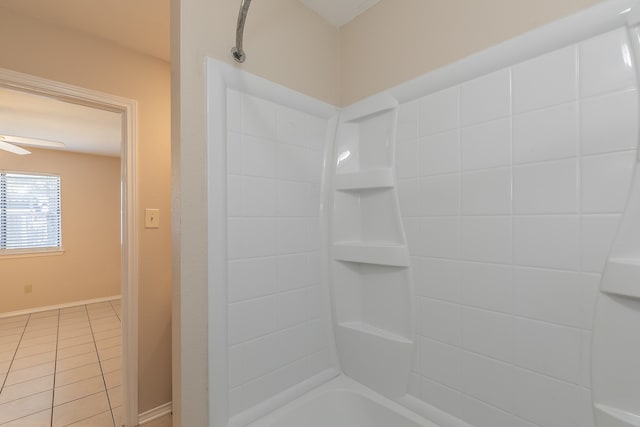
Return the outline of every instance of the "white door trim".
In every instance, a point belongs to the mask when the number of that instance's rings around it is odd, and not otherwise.
[[[123,118],[123,130],[121,149],[121,176],[122,192],[121,196],[122,216],[121,221],[122,249],[121,253],[122,269],[121,277],[122,307],[122,349],[123,353],[122,376],[122,421],[125,427],[137,426],[138,418],[138,275],[136,199],[137,187],[136,149],[137,131],[137,101],[99,92],[1,68],[0,69],[0,87],[29,92],[100,109],[121,113]]]

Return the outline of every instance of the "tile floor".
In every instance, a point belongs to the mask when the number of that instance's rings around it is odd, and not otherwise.
[[[0,319],[0,427],[54,427],[71,426],[112,427],[120,425],[121,389],[121,339],[120,300],[105,302]]]

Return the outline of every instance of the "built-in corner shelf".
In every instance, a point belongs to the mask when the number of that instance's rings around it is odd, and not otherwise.
[[[392,245],[351,242],[342,242],[333,244],[333,258],[340,261],[344,261],[369,264],[374,264],[386,266],[407,267],[410,265],[410,259],[408,249],[406,245]]]
[[[398,101],[388,93],[363,100],[340,113],[330,164],[333,171],[325,175],[331,196],[330,237],[331,278],[334,303],[334,328],[338,354],[343,371],[348,375],[387,397],[396,398],[406,394],[413,354],[414,319],[413,290],[410,269],[410,258],[400,211],[395,173],[395,139]]]
[[[368,170],[349,173],[337,174],[334,181],[335,189],[344,191],[351,190],[377,189],[390,188],[394,188],[394,180],[392,168],[385,168],[383,169]]]

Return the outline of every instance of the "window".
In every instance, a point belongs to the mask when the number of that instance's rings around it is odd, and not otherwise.
[[[60,191],[60,177],[55,175],[16,173],[12,172],[0,171],[0,254],[26,253],[44,251],[61,250],[61,214]]]

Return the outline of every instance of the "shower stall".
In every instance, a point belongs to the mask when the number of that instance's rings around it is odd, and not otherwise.
[[[207,60],[209,207],[209,283],[210,427],[625,427],[640,426],[640,350],[633,327],[640,321],[640,261],[638,152],[638,73],[640,1],[611,0],[341,109],[212,59]],[[240,6],[243,26],[249,1]]]

